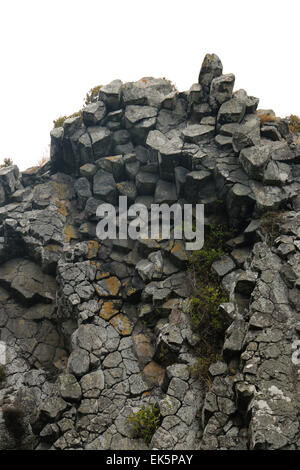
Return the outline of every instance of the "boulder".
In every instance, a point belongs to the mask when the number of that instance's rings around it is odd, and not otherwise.
[[[206,55],[202,63],[201,70],[200,70],[198,82],[203,88],[207,96],[209,94],[211,83],[213,79],[218,77],[222,75],[223,67],[222,62],[216,54],[206,54]]]
[[[100,124],[106,113],[106,107],[103,101],[99,101],[90,104],[84,108],[82,112],[83,114],[83,121],[84,123],[87,127]]]
[[[103,101],[106,105],[108,110],[110,111],[114,111],[119,109],[120,108],[122,92],[122,81],[120,80],[114,80],[109,84],[101,87],[99,93],[99,99]]]
[[[218,110],[221,105],[232,98],[232,94],[235,80],[235,76],[232,74],[228,74],[226,75],[222,75],[217,77],[212,80],[211,85],[209,99],[209,103],[213,110]]]
[[[117,195],[117,189],[115,180],[112,174],[102,170],[98,170],[93,179],[93,193],[97,196],[101,197],[105,201],[112,204],[116,203]]]

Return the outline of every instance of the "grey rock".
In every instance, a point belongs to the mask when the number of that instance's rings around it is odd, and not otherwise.
[[[160,204],[164,203],[171,204],[177,201],[177,199],[176,188],[174,184],[161,180],[159,180],[156,185],[155,191],[154,198],[155,203]]]
[[[199,144],[199,143],[208,142],[214,137],[215,130],[213,126],[209,126],[200,124],[192,124],[188,126],[182,131],[182,135],[185,141],[187,142]]]
[[[239,159],[244,169],[248,175],[252,178],[256,180],[262,180],[264,171],[265,168],[270,159],[270,146],[262,144],[254,147],[244,148],[240,153]]]
[[[199,75],[199,79],[198,80],[204,89],[206,94],[208,94],[210,90],[210,86],[213,79],[220,76],[222,74],[223,68],[222,64],[219,58],[216,54],[206,54],[206,55],[203,61]]]
[[[103,200],[112,204],[116,203],[117,193],[116,183],[114,178],[112,174],[102,170],[98,170],[93,179],[93,191],[95,195],[101,197]]]
[[[230,256],[223,256],[223,257],[216,261],[212,264],[212,268],[218,275],[218,276],[222,277],[224,276],[235,269],[235,267],[236,267],[234,262]]]
[[[233,147],[234,151],[238,153],[240,151],[244,148],[247,147],[255,146],[259,145],[260,141],[260,125],[259,121],[256,117],[252,117],[252,115],[248,115],[241,124],[233,133]]]
[[[81,388],[75,376],[71,374],[62,374],[61,376],[60,374],[58,381],[60,394],[63,399],[67,401],[79,401],[82,395]]]
[[[47,421],[55,421],[59,419],[64,411],[68,408],[68,405],[62,398],[58,397],[50,397],[50,398],[46,400],[43,404],[40,409],[41,416]]]
[[[89,370],[90,364],[90,360],[88,352],[86,350],[78,348],[79,349],[73,350],[71,354],[68,361],[68,371],[76,376],[80,377],[86,374]]]
[[[103,101],[99,101],[90,104],[84,108],[82,112],[83,116],[84,125],[88,126],[86,127],[100,124],[106,113],[106,107]]]
[[[150,195],[154,194],[155,189],[157,182],[159,178],[158,175],[157,175],[142,171],[140,171],[136,176],[136,187],[139,194],[144,195]]]
[[[121,80],[114,80],[109,84],[101,87],[100,91],[99,92],[99,97],[106,105],[108,109],[114,111],[119,109],[120,108],[120,104],[122,93],[122,84]]]
[[[94,158],[96,160],[101,157],[109,155],[111,147],[111,132],[107,128],[99,126],[88,127],[88,132],[90,137]]]
[[[214,109],[218,109],[221,105],[232,98],[232,93],[234,85],[235,80],[235,76],[232,74],[228,74],[226,75],[222,75],[212,80],[211,85],[210,91],[209,102],[210,106]]]
[[[240,123],[245,115],[246,108],[245,104],[233,98],[223,103],[220,108],[218,112],[217,120],[219,124],[234,123]]]

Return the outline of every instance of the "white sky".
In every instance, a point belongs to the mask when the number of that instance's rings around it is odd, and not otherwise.
[[[300,113],[299,74],[300,70],[299,22],[300,0],[204,0],[6,0],[0,0],[0,39],[1,49],[0,102],[0,162],[6,157],[11,157],[21,170],[34,165],[47,150],[52,121],[60,115],[70,114],[81,108],[86,92],[95,85],[107,83],[116,78],[126,81],[137,80],[144,76],[165,77],[173,81],[179,90],[186,90],[197,81],[199,70],[204,56],[207,52],[218,54],[223,63],[225,73],[234,73],[236,77],[235,89],[244,88],[249,94],[260,98],[259,107],[273,109],[280,116]]]

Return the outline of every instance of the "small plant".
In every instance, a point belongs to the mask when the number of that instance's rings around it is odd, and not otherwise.
[[[4,159],[2,164],[0,164],[0,168],[8,167],[9,166],[13,165],[13,160],[10,158],[6,158]]]
[[[139,411],[128,416],[128,421],[133,425],[135,432],[137,438],[143,438],[144,442],[149,445],[154,434],[160,425],[161,421],[161,418],[159,410],[157,406],[152,404],[148,407],[143,406]]]
[[[193,295],[190,301],[190,306],[189,311],[192,329],[199,335],[199,342],[196,352],[198,359],[194,372],[204,383],[208,384],[208,370],[211,364],[219,359],[223,340],[224,333],[226,326],[219,312],[219,305],[227,301],[227,296],[220,285],[217,274],[212,269],[212,264],[226,253],[225,241],[232,236],[232,232],[228,231],[221,226],[212,226],[201,250],[193,252],[189,259],[189,275],[191,276],[193,289]]]
[[[6,374],[4,366],[0,365],[0,384],[5,381],[6,377]]]
[[[277,120],[277,117],[271,114],[267,113],[261,113],[263,114],[258,114],[258,118],[260,119],[261,126],[262,126],[267,122],[272,122]]]
[[[86,105],[97,102],[98,100],[99,92],[102,86],[103,85],[100,85],[93,87],[86,95],[84,103]]]
[[[64,115],[65,116],[60,116],[60,117],[53,121],[54,125],[54,128],[62,127],[66,119],[72,118],[80,116],[82,116],[82,112],[81,110],[79,111],[74,113],[68,116]]]
[[[296,133],[300,132],[300,117],[296,115],[290,115],[289,118],[289,128],[290,132],[295,133]]]
[[[282,213],[279,213],[274,211],[270,211],[265,213],[262,217],[261,222],[261,228],[263,235],[265,235],[267,239],[267,244],[272,245],[274,241],[280,234],[280,226],[282,222]]]
[[[191,375],[195,378],[201,379],[204,383],[206,386],[206,388],[210,388],[211,384],[211,378],[209,377],[209,373],[208,373],[210,365],[220,360],[221,360],[221,354],[217,353],[212,349],[207,351],[206,357],[199,357],[197,358],[197,362],[192,366],[190,368]]]
[[[24,413],[23,409],[18,406],[12,405],[8,405],[3,407],[2,411],[3,413],[3,417],[6,427],[9,432],[15,439],[19,444],[22,439],[25,433],[24,423],[23,421],[24,417]]]

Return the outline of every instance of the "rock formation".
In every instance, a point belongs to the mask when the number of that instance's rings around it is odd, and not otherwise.
[[[82,116],[66,119],[62,127],[51,131],[51,160],[42,167],[20,172],[16,166],[0,169],[0,340],[5,349],[5,376],[0,385],[0,449],[239,449],[300,449],[299,413],[300,409],[298,352],[300,328],[300,146],[289,131],[287,119],[274,119],[262,125],[257,113],[258,99],[241,90],[234,92],[234,74],[223,75],[221,60],[215,55],[206,55],[196,84],[186,92],[178,92],[168,80],[149,78],[126,84],[116,80],[100,89],[98,101],[83,109]],[[119,195],[143,204],[184,202],[205,204],[206,228],[220,216],[236,229],[236,236],[230,241],[231,253],[213,265],[230,300],[219,307],[228,320],[221,360],[210,366],[211,387],[207,387],[191,373],[198,339],[190,324],[188,311],[191,292],[186,272],[188,256],[181,240],[99,240],[96,235],[96,208],[104,202],[117,204]],[[135,435],[127,416],[152,403],[159,407],[161,421],[149,445]],[[261,229],[262,217],[270,211],[281,213],[280,233],[271,244]],[[221,210],[216,215],[214,207],[221,200]]]

